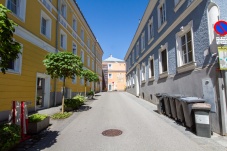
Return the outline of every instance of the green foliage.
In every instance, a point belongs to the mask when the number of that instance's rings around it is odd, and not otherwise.
[[[62,77],[67,78],[71,78],[73,79],[75,75],[76,75],[80,76],[83,69],[83,64],[80,57],[70,52],[59,52],[57,53],[50,53],[44,58],[47,58],[43,61],[47,71],[48,75],[51,75],[52,78],[60,78]]]
[[[91,82],[95,82],[99,81],[98,75],[90,70],[83,70],[82,73],[82,77],[84,77],[85,83],[85,85],[87,81]]]
[[[66,99],[65,102],[65,106],[66,108],[70,108],[74,110],[79,108],[80,106],[84,104],[84,98],[80,97],[78,97],[74,99]]]
[[[79,101],[79,103],[80,101],[83,106],[85,99],[85,97],[81,95],[77,95],[72,98],[75,99]]]
[[[16,145],[18,142],[19,144],[20,138],[20,127],[17,125],[13,124],[9,125],[10,124],[3,124],[5,125],[0,125],[0,151],[5,151],[10,149]]]
[[[94,91],[91,91],[86,94],[89,96],[94,96]]]
[[[64,119],[70,117],[72,114],[72,112],[65,112],[63,113],[59,112],[61,113],[56,113],[50,117],[54,118],[52,119]]]
[[[19,57],[18,54],[20,53],[21,45],[13,39],[13,34],[15,30],[15,26],[17,26],[18,25],[8,18],[7,13],[11,11],[6,8],[6,7],[1,4],[0,5],[0,59],[1,57],[0,64],[1,72],[5,74],[5,72],[8,68],[9,62],[14,60],[18,58]]]
[[[37,114],[30,115],[28,118],[29,122],[31,123],[35,123],[43,120],[47,117],[49,116],[47,115],[41,114],[35,113]]]

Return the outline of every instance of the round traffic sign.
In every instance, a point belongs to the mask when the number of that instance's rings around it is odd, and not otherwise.
[[[214,28],[215,31],[218,35],[223,36],[227,34],[227,22],[225,21],[219,21],[215,23]]]

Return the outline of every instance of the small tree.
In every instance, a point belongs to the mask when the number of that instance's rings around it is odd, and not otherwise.
[[[15,26],[17,26],[18,25],[8,18],[7,13],[11,11],[6,8],[6,7],[1,4],[0,5],[0,67],[3,74],[5,74],[5,72],[8,68],[9,64],[9,62],[14,60],[17,59],[20,52],[21,46],[18,42],[14,41],[13,36],[13,34],[15,30]]]
[[[65,82],[66,78],[70,78],[74,79],[75,77],[75,75],[80,76],[83,69],[83,64],[80,57],[79,57],[75,55],[70,52],[60,52],[58,53],[50,53],[47,55],[45,60],[43,61],[45,66],[48,74],[51,75],[51,78],[63,78],[63,87],[62,106],[62,113],[64,113],[64,100],[65,86]]]
[[[99,80],[98,75],[90,70],[83,70],[81,75],[82,75],[83,78],[84,76],[85,86],[85,97],[86,95],[86,91],[87,81],[92,82],[97,82]]]

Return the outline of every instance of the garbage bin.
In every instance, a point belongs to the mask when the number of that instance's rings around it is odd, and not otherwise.
[[[176,99],[178,99],[184,96],[181,94],[172,94],[174,95],[169,95],[170,103],[171,114],[173,119],[177,120],[177,116],[176,103],[176,101],[175,103]]]
[[[171,113],[170,102],[169,95],[167,94],[163,94],[164,101],[165,111],[167,116],[171,117]]]
[[[177,121],[181,122],[182,124],[183,126],[184,124],[184,118],[183,109],[181,101],[181,97],[176,97],[175,100],[176,109]]]
[[[156,93],[155,96],[157,97],[158,101],[157,107],[159,114],[165,114],[165,110],[164,101],[163,95],[162,94],[164,93]]]
[[[197,136],[206,137],[210,138],[211,136],[211,128],[210,119],[209,112],[210,114],[211,105],[207,103],[196,103],[192,105],[192,108],[194,112],[195,123],[196,133]]]
[[[192,120],[193,115],[192,114],[192,105],[195,103],[204,103],[205,101],[204,99],[196,97],[184,97],[186,98],[182,98],[180,99],[182,104],[184,117],[185,121],[185,126],[191,129],[192,131],[194,124],[195,126],[194,121],[195,120]]]

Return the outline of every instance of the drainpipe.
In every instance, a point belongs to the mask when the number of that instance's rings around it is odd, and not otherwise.
[[[56,40],[55,53],[58,53],[58,41],[59,31],[59,27],[60,13],[61,0],[58,0],[57,3],[57,7],[58,5],[57,10],[58,14],[57,14],[56,29]],[[56,102],[57,94],[56,89],[57,91],[57,80],[58,79],[54,78],[54,93],[53,98],[54,102],[54,106],[56,106]]]

